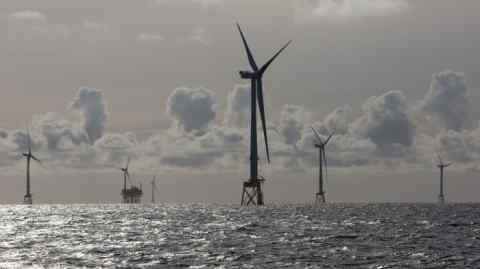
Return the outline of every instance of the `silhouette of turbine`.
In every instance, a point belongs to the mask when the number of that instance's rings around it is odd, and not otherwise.
[[[242,30],[239,24],[237,23],[237,27],[241,37],[247,56],[250,66],[252,70],[248,71],[238,71],[242,79],[249,79],[251,83],[251,123],[250,156],[250,179],[244,182],[243,187],[242,198],[241,205],[247,205],[251,204],[262,205],[264,204],[261,186],[262,182],[266,180],[262,177],[259,177],[258,172],[258,155],[256,113],[257,99],[259,108],[265,144],[266,149],[267,161],[270,162],[270,157],[267,134],[265,114],[263,92],[263,84],[262,79],[265,72],[270,65],[275,59],[292,41],[289,41],[279,50],[259,69],[255,61]]]
[[[439,162],[437,165],[437,166],[440,170],[440,189],[438,197],[438,201],[440,204],[444,204],[445,203],[444,188],[444,169],[451,165],[453,163],[444,163],[440,155],[437,152],[437,158]]]
[[[130,175],[128,169],[130,161],[130,157],[128,157],[127,160],[125,167],[119,169],[123,172],[123,177],[124,181],[122,193],[124,194],[123,196],[124,204],[125,202],[125,194],[127,190],[127,178],[130,183]]]
[[[333,132],[329,135],[325,141],[323,141],[321,137],[314,127],[313,126],[311,127],[317,139],[317,140],[314,145],[318,149],[319,153],[319,174],[318,191],[315,196],[315,202],[318,203],[325,203],[326,201],[323,173],[323,168],[325,168],[325,181],[327,177],[327,164],[326,151],[325,149],[327,144],[330,140],[334,134]]]
[[[32,204],[33,202],[30,183],[30,164],[32,159],[37,162],[41,165],[41,161],[32,154],[32,149],[30,133],[28,126],[27,127],[27,145],[28,151],[29,152],[21,154],[26,158],[27,163],[26,170],[26,193],[24,196],[23,204]]]
[[[154,176],[151,182],[151,189],[152,187],[151,194],[151,203],[154,204],[155,202],[155,193],[158,192],[159,192],[159,190],[156,185],[156,177]]]

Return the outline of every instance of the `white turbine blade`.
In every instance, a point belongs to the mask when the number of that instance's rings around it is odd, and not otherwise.
[[[125,168],[127,171],[129,166],[130,161],[130,157],[127,157],[127,160]]]

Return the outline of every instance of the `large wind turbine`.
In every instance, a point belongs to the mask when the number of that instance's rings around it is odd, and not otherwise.
[[[41,161],[32,154],[32,145],[29,129],[27,126],[27,145],[28,151],[29,152],[21,154],[26,158],[27,162],[26,171],[26,193],[24,196],[24,204],[32,204],[33,202],[30,185],[30,164],[32,159],[41,164]]]
[[[237,27],[241,36],[250,66],[252,70],[248,71],[238,71],[242,79],[249,79],[251,83],[251,128],[250,151],[250,179],[244,182],[243,187],[242,198],[241,205],[247,204],[245,205],[253,204],[260,205],[264,204],[261,184],[265,179],[258,176],[258,159],[256,114],[257,98],[260,114],[267,157],[267,161],[270,162],[270,157],[265,118],[265,113],[263,95],[263,86],[262,79],[263,75],[269,66],[275,59],[292,41],[289,41],[279,50],[259,69],[239,24],[237,22]],[[249,188],[252,191],[248,191]]]
[[[327,163],[326,152],[325,148],[327,144],[332,137],[334,133],[330,134],[324,142],[321,137],[314,127],[313,126],[311,127],[317,139],[315,143],[315,147],[318,148],[319,154],[319,174],[318,191],[315,196],[315,202],[318,203],[325,203],[326,201],[324,184],[323,171],[323,167],[325,167],[325,179],[327,176]]]
[[[437,152],[437,158],[439,162],[437,165],[437,166],[440,170],[440,191],[438,197],[438,201],[440,204],[444,204],[445,203],[444,188],[444,181],[443,183],[444,177],[444,169],[452,164],[453,163],[444,163],[440,155]]]

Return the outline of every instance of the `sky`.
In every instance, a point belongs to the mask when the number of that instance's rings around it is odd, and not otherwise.
[[[145,202],[150,200],[149,182],[155,174],[159,190],[157,201],[164,202],[240,203],[242,181],[248,179],[249,111],[249,86],[237,73],[249,66],[235,23],[241,24],[258,63],[263,63],[288,40],[294,41],[271,66],[264,76],[265,98],[272,163],[266,164],[263,142],[259,137],[260,173],[267,178],[264,188],[266,203],[309,203],[314,199],[317,158],[311,126],[315,126],[323,136],[336,132],[327,149],[328,166],[327,200],[338,202],[435,202],[437,197],[439,176],[436,154],[454,164],[446,169],[446,199],[455,202],[478,202],[480,147],[480,67],[480,35],[479,2],[475,0],[454,1],[440,0],[411,1],[405,0],[264,0],[105,0],[99,1],[21,0],[0,2],[0,92],[0,203],[17,203],[22,201],[25,189],[25,160],[20,156],[27,148],[26,125],[30,125],[34,153],[44,165],[32,164],[32,190],[35,203],[119,203],[122,184],[121,168],[130,155],[132,180],[143,185]]]

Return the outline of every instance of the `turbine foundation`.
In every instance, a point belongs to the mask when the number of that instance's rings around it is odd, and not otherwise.
[[[315,198],[315,203],[318,204],[326,203],[326,201],[325,192],[317,192]]]
[[[243,184],[243,190],[242,194],[241,205],[264,205],[263,195],[262,188],[262,184],[265,180],[265,178],[261,177],[261,178],[254,180],[245,181]]]
[[[30,205],[33,204],[33,200],[31,194],[26,194],[24,197],[23,205],[24,204]]]

